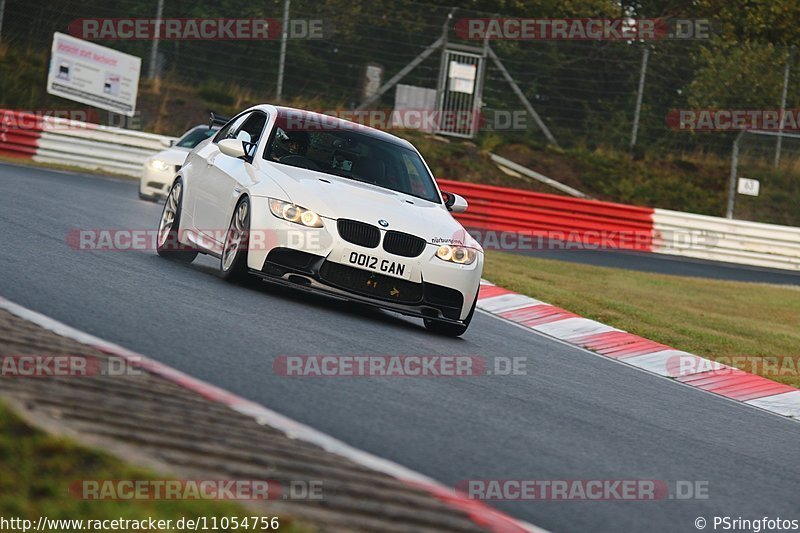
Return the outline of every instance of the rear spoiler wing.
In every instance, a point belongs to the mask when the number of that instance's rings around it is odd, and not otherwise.
[[[210,119],[209,130],[215,126],[222,126],[226,124],[226,123],[230,121],[230,117],[222,116],[210,111]]]

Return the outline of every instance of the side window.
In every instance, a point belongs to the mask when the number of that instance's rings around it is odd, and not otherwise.
[[[217,143],[222,140],[229,138],[235,138],[237,132],[241,126],[253,113],[247,113],[229,122],[219,131],[212,142]]]
[[[255,112],[250,115],[250,116],[244,123],[239,130],[235,132],[237,138],[246,142],[254,143],[258,143],[266,123],[266,117],[263,113]]]

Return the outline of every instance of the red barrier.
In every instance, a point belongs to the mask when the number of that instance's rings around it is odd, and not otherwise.
[[[440,179],[438,183],[442,189],[463,196],[469,204],[468,212],[456,216],[466,228],[530,234],[543,237],[564,236],[561,240],[576,241],[601,247],[652,251],[653,219],[653,209],[592,200],[587,200],[507,188]]]
[[[41,117],[30,113],[4,109],[0,109],[0,155],[30,159],[37,153],[38,141],[41,136],[43,122]]]

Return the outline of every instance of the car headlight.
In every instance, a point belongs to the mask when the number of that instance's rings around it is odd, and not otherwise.
[[[436,255],[439,259],[457,264],[468,265],[473,263],[477,257],[477,249],[460,246],[442,245],[436,250]]]
[[[159,159],[153,159],[149,161],[149,166],[155,170],[160,171],[166,171],[170,169],[170,165],[164,161]]]
[[[323,225],[321,218],[317,213],[294,204],[275,199],[269,198],[269,204],[270,210],[274,216],[295,223],[314,228],[321,228]]]

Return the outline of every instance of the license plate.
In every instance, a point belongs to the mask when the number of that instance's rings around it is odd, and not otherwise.
[[[347,251],[343,257],[343,262],[359,268],[394,277],[410,280],[412,267],[405,263],[382,258],[359,252],[353,251]]]

